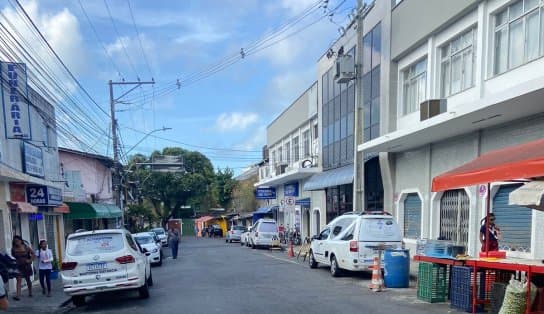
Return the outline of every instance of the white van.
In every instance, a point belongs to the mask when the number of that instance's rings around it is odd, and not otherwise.
[[[249,241],[253,249],[260,247],[272,247],[279,239],[278,227],[275,220],[269,219],[259,219],[256,223],[251,230],[249,237]]]
[[[338,276],[342,270],[359,271],[369,270],[373,265],[374,257],[378,255],[377,247],[388,248],[402,248],[402,236],[400,228],[394,219],[389,213],[383,212],[350,212],[336,218],[325,227],[320,234],[313,237],[311,242],[309,262],[310,268],[316,268],[319,262],[320,263],[330,266],[331,276]]]

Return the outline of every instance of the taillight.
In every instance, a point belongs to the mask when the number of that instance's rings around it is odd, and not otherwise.
[[[235,231],[231,230],[231,234],[234,234],[234,232]]]
[[[123,264],[134,263],[135,261],[134,257],[131,255],[125,255],[127,256],[122,256],[115,259],[118,263]]]
[[[76,265],[77,267],[77,262],[63,262],[61,265],[61,269],[64,270],[71,270],[75,269]]]
[[[358,252],[358,242],[356,241],[350,241],[349,246],[350,244],[350,252]]]
[[[255,232],[255,237],[258,237],[258,232]]]

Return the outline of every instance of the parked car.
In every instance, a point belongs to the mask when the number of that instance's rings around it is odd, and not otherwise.
[[[375,246],[380,246],[384,248],[402,248],[402,236],[400,228],[396,222],[390,214],[385,212],[350,212],[336,218],[332,221],[323,229],[319,235],[312,237],[310,249],[309,264],[310,268],[316,268],[319,263],[330,266],[330,271],[332,276],[337,276],[341,274],[342,270],[359,271],[369,270],[373,263],[374,258],[378,253]]]
[[[235,225],[232,225],[226,236],[225,241],[231,243],[234,241],[241,241],[241,234],[245,232],[247,227]]]
[[[278,227],[275,221],[271,219],[259,219],[254,226],[250,234],[249,239],[250,244],[253,249],[260,247],[272,247],[279,239]]]
[[[242,247],[244,245],[249,247],[249,236],[253,226],[249,226],[246,231],[241,234],[240,239],[240,243]]]
[[[134,234],[134,237],[137,243],[143,248],[147,249],[147,252],[145,254],[148,258],[150,263],[156,265],[161,266],[163,257],[162,252],[162,246],[161,242],[158,237],[154,232],[144,232],[140,233]]]
[[[62,265],[61,277],[63,282],[64,292],[72,297],[72,301],[76,307],[85,304],[85,297],[92,294],[119,290],[133,289],[138,291],[141,298],[149,298],[149,286],[154,285],[149,260],[145,254],[147,250],[140,247],[129,232],[123,229],[108,229],[104,230],[88,231],[71,234],[67,237],[65,254]]]
[[[167,234],[164,228],[160,227],[156,228],[154,228],[149,231],[156,233],[160,240],[161,240],[162,246],[168,246],[168,243]]]

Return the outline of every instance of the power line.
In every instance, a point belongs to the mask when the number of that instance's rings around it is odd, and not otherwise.
[[[49,49],[54,55],[57,60],[61,63],[63,67],[78,86],[85,94],[104,114],[109,117],[108,113],[98,104],[77,79],[54,50],[38,28],[34,22],[29,16],[26,11],[20,3],[19,0],[14,0],[27,19],[32,25],[35,31],[39,34],[40,38],[44,41]]]
[[[134,72],[137,78],[139,78],[138,72],[137,72],[135,67],[131,59],[123,42],[123,38],[121,37],[114,20],[109,7],[106,0],[102,1],[104,2],[106,9],[115,32],[117,34],[118,40],[127,59],[127,61]]]
[[[136,32],[137,37],[139,42],[140,47],[143,57],[148,69],[150,76],[153,77],[152,71],[145,52],[143,46],[141,39],[140,33],[137,27],[133,13],[132,7],[130,1],[131,0],[127,0],[127,2],[129,9],[134,28]]]

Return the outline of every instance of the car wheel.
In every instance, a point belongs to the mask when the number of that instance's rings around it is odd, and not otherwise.
[[[85,305],[85,296],[83,295],[78,295],[76,296],[72,296],[72,301],[74,305],[75,306],[77,307]]]
[[[245,244],[241,241],[240,240],[240,245],[243,246]]]
[[[228,243],[228,239],[225,239],[225,242]]]
[[[341,271],[339,267],[335,256],[333,256],[331,260],[330,271],[332,276],[335,277],[339,277],[341,273]]]
[[[151,271],[148,280],[147,278],[147,283],[149,287],[153,286],[154,282],[153,284],[153,279]]]
[[[313,269],[316,268],[317,268],[318,264],[318,261],[317,263],[314,257],[314,255],[312,251],[310,251],[309,256],[309,267]]]
[[[149,290],[148,281],[146,280],[143,286],[141,286],[138,290],[139,296],[141,299],[145,299],[149,298]]]

